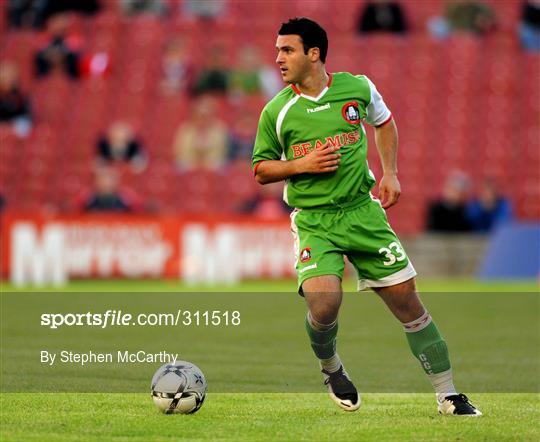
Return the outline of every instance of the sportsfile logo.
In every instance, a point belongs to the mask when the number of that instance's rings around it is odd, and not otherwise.
[[[54,330],[65,326],[69,327],[78,326],[89,326],[101,328],[120,326],[189,326],[193,325],[198,326],[239,326],[241,321],[240,311],[218,310],[185,310],[179,309],[175,312],[169,313],[141,313],[136,315],[118,310],[108,310],[104,312],[62,313],[43,313],[41,316],[40,325]]]
[[[328,104],[320,106],[313,108],[307,108],[306,110],[308,114],[330,109],[330,103],[326,103]]]

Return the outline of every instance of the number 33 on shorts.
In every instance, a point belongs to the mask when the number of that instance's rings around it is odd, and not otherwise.
[[[406,255],[403,249],[400,244],[395,241],[391,243],[386,247],[382,247],[377,251],[384,256],[385,260],[383,262],[384,265],[387,266],[393,265],[396,261],[400,262],[406,259]]]

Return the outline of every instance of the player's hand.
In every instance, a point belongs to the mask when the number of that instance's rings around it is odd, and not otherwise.
[[[378,197],[381,202],[383,208],[386,209],[394,205],[398,202],[401,192],[401,187],[396,175],[384,175],[379,184],[379,193]]]
[[[318,148],[316,148],[299,160],[301,173],[311,173],[315,174],[332,172],[336,171],[340,163],[341,154],[339,152],[339,146],[333,146],[329,143],[326,144]]]

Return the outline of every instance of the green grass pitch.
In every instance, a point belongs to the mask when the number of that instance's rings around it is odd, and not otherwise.
[[[193,415],[161,415],[153,407],[147,394],[74,394],[2,395],[2,414],[3,440],[8,441],[157,441],[185,440],[268,441],[352,441],[357,440],[428,441],[493,441],[497,440],[534,441],[540,437],[537,425],[540,417],[538,396],[531,394],[477,394],[474,399],[481,405],[485,415],[479,418],[441,417],[434,413],[432,394],[365,394],[362,408],[353,414],[339,411],[325,394],[305,393],[299,394],[209,394],[206,402],[199,412]]]
[[[437,414],[433,393],[390,393],[391,389],[377,390],[378,385],[394,384],[402,386],[416,378],[425,383],[421,371],[407,354],[406,344],[397,331],[381,335],[392,322],[390,315],[375,298],[361,298],[366,294],[348,295],[341,316],[344,324],[340,344],[345,362],[352,361],[348,367],[362,393],[363,405],[357,413],[341,412],[326,395],[304,335],[296,336],[302,303],[294,293],[294,281],[249,282],[233,287],[200,287],[196,290],[291,292],[291,299],[284,295],[259,313],[261,322],[280,310],[284,317],[276,323],[267,320],[269,338],[264,341],[265,349],[245,348],[254,357],[249,382],[263,385],[269,372],[257,364],[257,351],[272,352],[272,336],[287,336],[305,346],[305,353],[298,358],[306,364],[299,369],[291,369],[291,382],[312,378],[316,393],[223,393],[211,388],[203,408],[194,415],[162,415],[155,408],[148,393],[2,393],[0,397],[1,423],[0,441],[149,441],[194,440],[251,441],[267,440],[310,441],[374,440],[411,441],[457,441],[540,440],[540,406],[538,361],[540,348],[530,348],[530,361],[519,361],[520,373],[515,371],[507,353],[490,355],[489,364],[478,367],[469,362],[479,350],[470,331],[491,336],[502,346],[508,346],[518,354],[525,354],[528,347],[538,343],[538,285],[534,282],[509,282],[490,284],[454,281],[421,281],[421,291],[484,292],[526,292],[527,302],[510,303],[505,295],[473,294],[452,310],[455,301],[447,295],[425,294],[424,300],[447,335],[459,386],[467,385],[470,398],[485,414],[478,418],[442,417]],[[71,291],[182,291],[195,289],[170,282],[80,281],[66,288]],[[391,365],[385,345],[393,345],[402,352],[403,360]],[[500,379],[507,379],[509,387],[490,392]],[[356,328],[355,309],[363,309],[362,324]],[[466,317],[474,320],[460,318],[459,312],[465,305],[468,309]],[[470,389],[484,381],[485,385],[474,392]],[[210,385],[216,385],[215,376],[208,376]],[[3,284],[2,292],[10,291],[14,288]],[[346,283],[346,289],[353,290],[353,283]],[[419,387],[417,391],[430,391]]]

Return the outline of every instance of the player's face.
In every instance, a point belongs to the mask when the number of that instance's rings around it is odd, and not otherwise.
[[[279,35],[276,44],[277,55],[276,62],[280,69],[283,81],[287,83],[299,83],[304,77],[309,70],[310,64],[309,56],[304,53],[304,48],[299,35]]]

